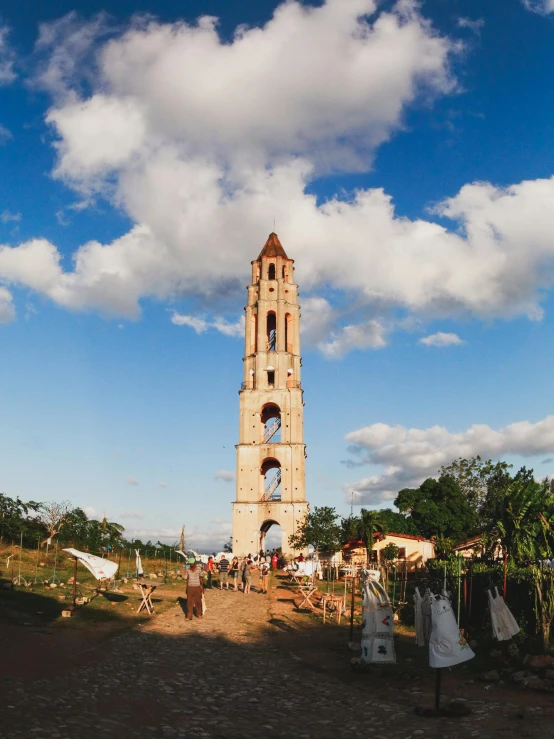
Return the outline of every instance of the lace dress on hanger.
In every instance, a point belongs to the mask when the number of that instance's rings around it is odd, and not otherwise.
[[[496,596],[493,597],[491,590],[487,590],[493,635],[499,641],[509,640],[520,631],[518,624],[499,592],[497,587],[495,587]]]
[[[450,667],[461,663],[473,658],[475,654],[461,635],[452,610],[449,600],[445,598],[437,598],[430,593],[432,620],[432,630],[429,643],[429,663],[431,667],[439,668]]]

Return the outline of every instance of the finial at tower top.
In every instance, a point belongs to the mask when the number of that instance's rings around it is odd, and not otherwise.
[[[281,257],[288,259],[284,249],[280,242],[278,237],[276,233],[272,232],[269,236],[263,248],[258,257],[259,260],[263,257]]]

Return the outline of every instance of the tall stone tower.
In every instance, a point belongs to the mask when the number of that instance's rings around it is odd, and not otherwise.
[[[307,512],[305,489],[305,447],[303,435],[303,393],[300,380],[300,345],[298,287],[294,282],[293,260],[288,258],[276,234],[271,233],[258,258],[252,262],[252,284],[248,286],[248,303],[245,309],[244,379],[240,393],[240,428],[237,449],[236,499],[233,505],[233,553],[241,555],[264,548],[265,535],[272,525],[277,524],[281,527],[283,553],[291,554],[292,548],[287,541]]]

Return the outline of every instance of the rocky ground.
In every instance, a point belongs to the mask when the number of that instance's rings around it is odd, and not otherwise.
[[[206,593],[208,609],[203,619],[185,621],[181,603],[109,638],[93,641],[52,635],[57,650],[47,660],[39,650],[36,668],[7,673],[2,668],[2,654],[0,646],[0,737],[4,739],[54,737],[58,739],[122,739],[134,737],[240,738],[277,737],[312,738],[373,737],[377,739],[464,739],[468,737],[511,739],[526,737],[537,739],[552,736],[553,696],[505,689],[445,675],[445,693],[461,699],[473,709],[467,719],[423,718],[414,714],[416,704],[432,705],[432,676],[421,678],[410,672],[410,664],[361,674],[351,672],[348,646],[348,626],[323,625],[320,619],[296,611],[293,592],[278,580],[270,595],[213,590]],[[22,640],[25,633],[6,630],[3,635]],[[50,641],[51,634],[42,634],[43,640]]]

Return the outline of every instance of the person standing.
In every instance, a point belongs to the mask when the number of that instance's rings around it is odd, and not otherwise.
[[[209,556],[208,561],[206,566],[207,578],[207,583],[206,587],[212,590],[212,581],[214,570],[214,560],[213,556]]]
[[[278,559],[277,555],[274,551],[272,558],[271,559],[272,569],[275,570],[277,569]]]
[[[202,573],[197,567],[196,563],[190,565],[188,570],[183,569],[182,573],[187,583],[186,593],[187,599],[187,620],[193,620],[193,611],[196,610],[196,614],[198,618],[202,618],[202,598],[204,589],[202,579]]]
[[[251,583],[251,575],[252,561],[247,557],[245,557],[241,565],[242,578],[243,586],[243,592],[246,594],[250,593]]]
[[[230,564],[228,559],[223,554],[219,563],[219,588],[223,590],[223,584],[225,584],[226,589],[229,589],[228,574]]]
[[[237,557],[234,557],[231,563],[230,570],[231,577],[234,584],[234,590],[237,591],[238,589],[239,565],[239,561]]]
[[[268,584],[269,580],[270,568],[269,564],[264,557],[260,565],[261,589],[261,593],[268,593]]]

